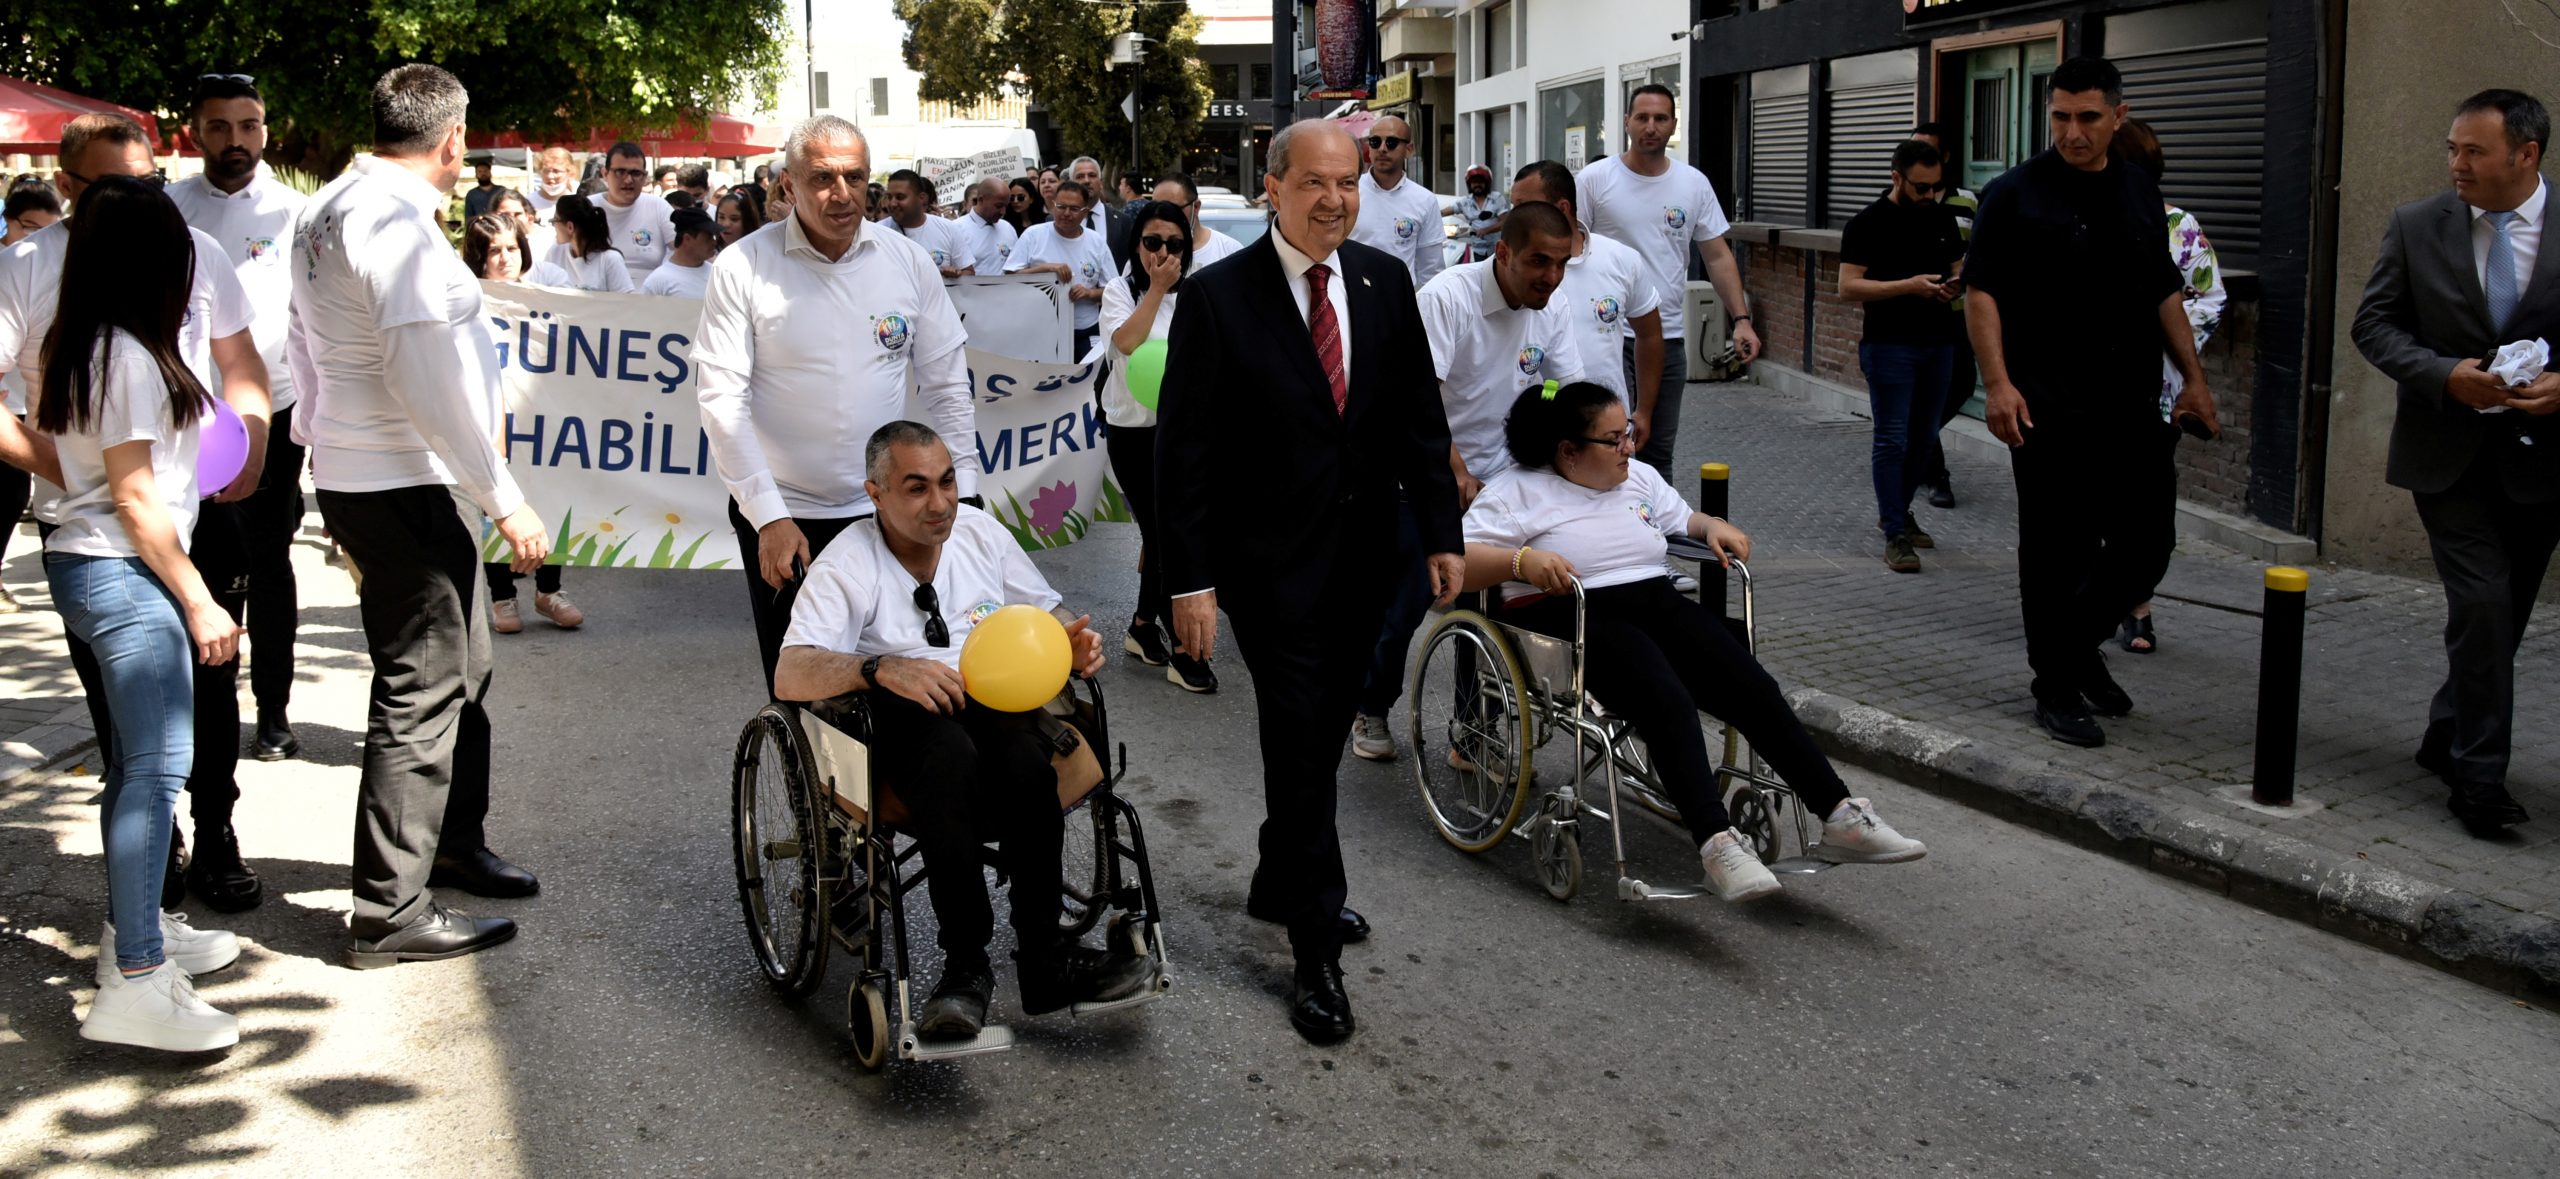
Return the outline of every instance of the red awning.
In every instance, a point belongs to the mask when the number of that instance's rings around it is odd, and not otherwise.
[[[564,146],[576,151],[603,151],[621,139],[639,143],[651,156],[744,157],[780,151],[784,135],[778,130],[765,128],[750,120],[717,113],[703,123],[683,119],[670,128],[638,132],[597,129],[584,137],[553,141],[532,139],[516,131],[470,133],[466,140],[469,148],[531,147]]]
[[[156,119],[150,114],[16,78],[0,77],[0,152],[51,155],[58,152],[62,133],[69,120],[91,113],[119,113],[134,119],[143,126],[156,148],[161,140]]]

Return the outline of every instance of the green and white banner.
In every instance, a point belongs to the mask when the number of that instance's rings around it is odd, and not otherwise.
[[[484,283],[506,408],[503,444],[511,472],[532,504],[554,523],[553,563],[580,566],[733,569],[741,562],[698,408],[698,375],[689,358],[702,304],[694,299],[591,293]],[[974,324],[968,362],[977,405],[979,492],[1026,549],[1058,547],[1080,538],[1092,523],[1132,518],[1109,474],[1093,367],[1019,360],[980,347]],[[500,560],[507,548],[491,528],[484,532],[484,557]],[[910,389],[908,416],[925,421]]]

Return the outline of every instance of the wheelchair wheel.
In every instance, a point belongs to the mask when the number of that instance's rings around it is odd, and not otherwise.
[[[1411,714],[1409,736],[1417,787],[1438,831],[1450,844],[1466,852],[1481,853],[1496,845],[1519,821],[1527,803],[1533,768],[1534,745],[1526,679],[1515,652],[1489,619],[1472,611],[1452,610],[1430,629],[1406,695]]]
[[[739,893],[750,941],[767,981],[788,997],[807,995],[823,972],[825,941],[817,925],[825,911],[824,886],[817,866],[821,837],[813,799],[814,787],[788,712],[776,706],[766,706],[742,730],[733,765],[733,845]]]
[[[857,1063],[866,1070],[879,1070],[886,1062],[892,1037],[886,1002],[885,989],[875,976],[866,974],[854,983],[848,993],[848,1030]]]
[[[1779,842],[1775,819],[1776,808],[1767,791],[1755,785],[1728,777],[1726,781],[1732,784],[1727,792],[1726,807],[1734,828],[1749,845],[1756,856],[1765,864],[1775,863],[1779,856]]]
[[[1583,869],[1577,825],[1558,821],[1552,810],[1534,821],[1531,830],[1531,850],[1534,867],[1542,885],[1551,896],[1560,901],[1570,900],[1578,891]]]
[[[1093,928],[1110,902],[1109,858],[1103,851],[1104,834],[1098,809],[1086,803],[1065,815],[1061,863],[1063,871],[1060,925],[1064,936],[1077,939]]]

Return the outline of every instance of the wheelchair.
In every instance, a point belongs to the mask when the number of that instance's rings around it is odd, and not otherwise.
[[[872,1071],[884,1066],[893,1050],[902,1061],[933,1060],[1008,1050],[1014,1045],[1010,1028],[991,1025],[970,1041],[926,1042],[916,1036],[905,897],[925,884],[920,846],[897,830],[906,813],[891,784],[873,780],[867,744],[874,729],[862,692],[805,705],[774,701],[759,710],[740,733],[733,764],[733,838],[738,890],[751,946],[765,979],[780,993],[795,1000],[814,991],[824,974],[831,943],[856,957],[860,965],[848,993],[848,1029],[857,1062]],[[1149,984],[1129,999],[1073,1005],[1078,1018],[1151,1002],[1169,990],[1160,914],[1140,815],[1115,789],[1127,770],[1125,746],[1114,769],[1108,750],[1107,713],[1099,684],[1079,676],[1035,719],[1059,769],[1060,804],[1067,821],[1062,937],[1079,939],[1107,917],[1109,945],[1149,959],[1154,970]],[[1001,884],[1009,873],[1001,848],[989,844],[984,851]]]
[[[1444,840],[1464,852],[1481,855],[1511,836],[1527,840],[1535,873],[1549,895],[1567,901],[1580,891],[1584,871],[1581,828],[1586,817],[1609,824],[1620,900],[1678,900],[1706,895],[1705,887],[1653,885],[1629,872],[1621,820],[1625,799],[1678,829],[1681,820],[1632,724],[1608,711],[1584,691],[1586,605],[1579,580],[1572,585],[1576,620],[1570,641],[1502,622],[1495,590],[1481,595],[1482,608],[1450,608],[1429,629],[1409,682],[1409,741],[1417,786],[1432,822]],[[1774,776],[1733,726],[1725,724],[1716,783],[1736,829],[1774,873],[1813,874],[1836,865],[1812,857],[1821,826],[1788,786]],[[1741,584],[1742,618],[1725,620],[1748,649],[1755,649],[1753,583],[1747,564],[1736,558],[1729,566]],[[1570,741],[1569,771],[1541,788],[1536,755],[1562,737]],[[1702,563],[1701,576],[1714,576],[1714,553],[1701,542],[1675,536],[1670,545],[1673,558]],[[1596,773],[1606,785],[1605,803],[1593,801],[1586,788]],[[1794,856],[1782,839],[1782,817],[1792,827]]]

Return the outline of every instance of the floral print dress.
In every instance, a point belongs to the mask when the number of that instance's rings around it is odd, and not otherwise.
[[[2193,216],[2176,206],[2165,207],[2170,256],[2185,279],[2184,303],[2197,353],[2201,354],[2217,328],[2228,298],[2213,245]],[[2164,353],[2160,411],[2164,421],[2169,420],[2175,402],[2183,390],[2183,375]]]

